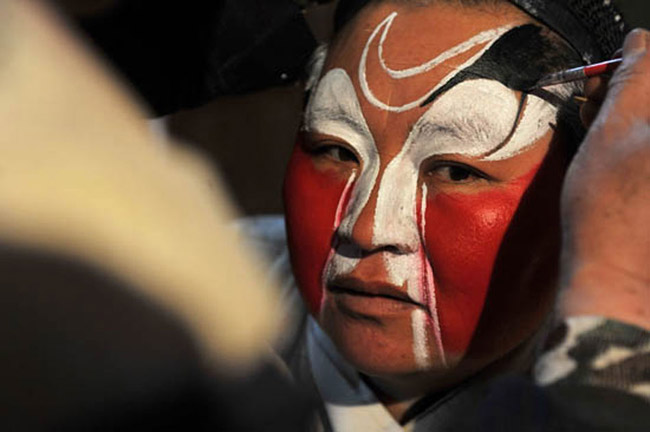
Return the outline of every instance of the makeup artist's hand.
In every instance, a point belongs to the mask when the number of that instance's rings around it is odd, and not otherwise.
[[[601,75],[590,78],[585,84],[584,95],[587,100],[580,108],[580,117],[583,124],[587,129],[591,126],[598,114],[605,98],[606,97],[609,85],[609,77],[602,75]]]
[[[602,94],[604,98],[601,109],[593,120],[586,138],[569,168],[562,196],[562,215],[564,240],[561,273],[564,291],[559,304],[565,316],[588,315],[601,315],[641,326],[650,329],[650,32],[635,29],[626,39],[623,54],[624,61],[609,82],[607,92],[595,80],[590,83],[592,95]]]
[[[580,116],[584,127],[588,129],[596,118],[608,93],[610,76],[605,74],[593,77],[586,81],[584,91],[584,95],[587,100],[580,108]],[[619,49],[612,58],[621,58],[623,54],[623,49]]]

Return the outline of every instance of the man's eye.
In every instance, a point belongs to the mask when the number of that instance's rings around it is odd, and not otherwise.
[[[471,183],[483,179],[487,179],[487,176],[479,171],[473,168],[463,164],[453,163],[445,162],[447,163],[439,163],[434,165],[428,172],[429,175],[435,177],[435,179],[448,183],[455,183],[460,184]]]
[[[336,145],[325,145],[320,147],[315,151],[320,155],[328,157],[336,161],[345,162],[350,162],[358,164],[359,162],[356,156],[353,152],[342,146]]]

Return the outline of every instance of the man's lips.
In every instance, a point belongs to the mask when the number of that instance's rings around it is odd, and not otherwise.
[[[390,301],[400,302],[409,305],[422,308],[428,310],[425,305],[413,299],[402,289],[387,283],[376,281],[366,281],[349,276],[335,278],[327,283],[327,290],[333,294],[339,294],[353,296],[370,299],[384,299]]]

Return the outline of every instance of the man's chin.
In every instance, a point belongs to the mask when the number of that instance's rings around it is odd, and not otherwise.
[[[426,344],[426,351],[416,356],[411,320],[409,316],[403,317],[361,317],[351,318],[343,315],[338,311],[324,308],[319,319],[320,324],[333,342],[342,356],[356,369],[360,372],[371,377],[390,376],[407,376],[425,374],[444,375],[457,362],[454,355],[451,359],[443,358],[432,343]],[[432,335],[427,335],[428,341],[433,341]]]
[[[404,357],[394,356],[389,359],[381,354],[368,356],[368,352],[352,348],[344,350],[340,354],[360,373],[366,377],[366,382],[375,392],[380,399],[385,395],[391,399],[418,399],[428,394],[443,391],[465,380],[471,373],[458,365],[456,361],[451,366],[447,363],[438,362],[434,361],[425,368],[423,368],[412,360],[412,356],[408,356],[408,351],[403,352]]]

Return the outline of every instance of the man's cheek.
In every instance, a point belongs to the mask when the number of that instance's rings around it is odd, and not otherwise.
[[[434,274],[435,292],[443,344],[446,351],[452,354],[462,355],[468,347],[484,306],[494,264],[501,242],[518,204],[522,192],[518,188],[500,190],[473,195],[453,194],[455,195],[437,194],[429,198],[425,215],[426,221],[425,243]]]
[[[288,239],[292,265],[297,283],[312,313],[316,316],[320,308],[322,296],[322,272],[330,252],[338,203],[347,182],[335,172],[317,170],[309,156],[298,142],[290,160],[284,184],[284,197]]]

